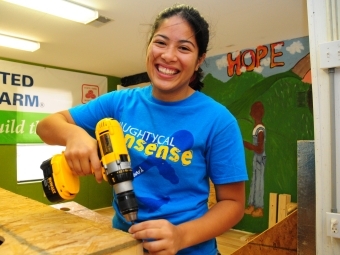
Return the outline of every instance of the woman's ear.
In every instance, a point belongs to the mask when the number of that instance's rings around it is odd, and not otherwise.
[[[195,69],[196,72],[204,61],[206,57],[206,53],[205,53],[198,59]]]

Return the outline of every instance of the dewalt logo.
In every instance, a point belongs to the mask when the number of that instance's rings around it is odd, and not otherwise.
[[[52,180],[52,177],[50,177],[48,178],[48,182],[51,192],[54,194],[58,193],[57,192]]]

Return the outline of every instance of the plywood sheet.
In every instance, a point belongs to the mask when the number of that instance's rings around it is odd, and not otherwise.
[[[112,224],[112,217],[104,216],[77,203],[73,201],[68,201],[70,202],[65,202],[51,205],[52,207],[66,212],[80,217],[88,219],[97,223],[99,223],[104,225],[111,226]]]
[[[141,244],[127,233],[114,229],[107,225],[76,216],[72,214],[62,211],[23,196],[18,195],[0,188],[0,239],[3,243],[0,246],[0,254],[12,255],[23,254],[42,254],[46,255],[53,254],[119,254],[138,255],[143,254]]]
[[[247,254],[256,255],[270,254],[281,255],[297,255],[297,211],[295,211],[280,222],[274,225],[272,228],[268,229],[250,241],[245,245],[233,253],[233,255],[249,255]]]

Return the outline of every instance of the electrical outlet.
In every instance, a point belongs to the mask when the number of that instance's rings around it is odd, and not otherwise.
[[[330,68],[335,68],[340,67],[340,40],[338,41],[332,41],[320,44],[319,46],[320,60],[320,68],[325,68],[323,69]]]
[[[327,234],[327,236],[328,236],[336,238],[340,238],[340,214],[338,213],[333,213],[327,212],[326,215]]]

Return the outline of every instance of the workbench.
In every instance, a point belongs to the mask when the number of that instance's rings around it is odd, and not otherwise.
[[[103,254],[126,255],[143,255],[142,244],[133,238],[129,234],[111,227],[110,221],[100,220],[93,220],[78,216],[14,193],[0,188],[0,254],[13,255],[24,254],[30,255],[41,254],[45,255],[72,254],[86,254],[99,255]]]

